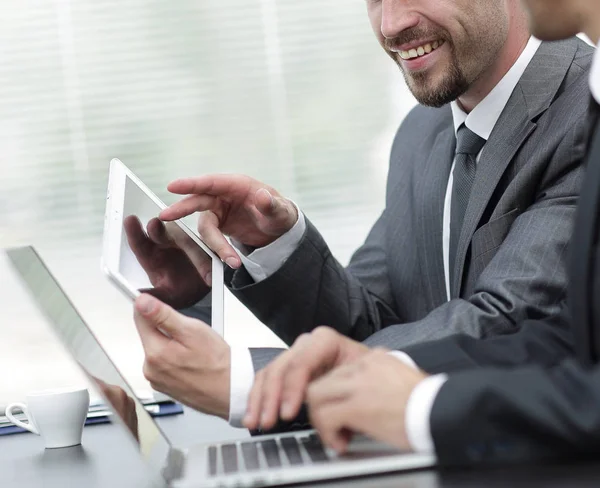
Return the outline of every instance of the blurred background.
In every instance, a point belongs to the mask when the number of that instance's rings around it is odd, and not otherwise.
[[[112,286],[100,271],[101,238],[109,160],[117,156],[168,204],[176,199],[165,190],[168,182],[178,177],[218,172],[242,172],[270,184],[296,202],[321,231],[337,258],[346,264],[383,208],[389,149],[398,124],[415,103],[404,84],[400,72],[380,48],[370,28],[363,0],[180,0],[168,3],[162,0],[2,0],[0,8],[0,246],[35,245],[87,321],[136,388],[147,388],[141,372],[142,351],[132,318],[132,304]],[[82,379],[2,257],[0,261],[0,333],[0,405],[24,399],[27,391],[64,386]],[[227,296],[226,339],[235,344],[276,346],[282,343],[232,297]]]

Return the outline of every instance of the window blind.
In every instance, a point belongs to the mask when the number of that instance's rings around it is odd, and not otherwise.
[[[5,0],[0,3],[0,207],[0,238],[2,247],[34,243],[117,362],[137,385],[141,385],[141,352],[131,316],[131,304],[109,285],[99,270],[104,207],[109,159],[119,156],[168,204],[176,199],[166,192],[166,184],[176,177],[218,172],[243,172],[268,183],[295,200],[326,237],[335,255],[344,263],[362,241],[382,208],[390,145],[399,121],[415,103],[404,85],[399,72],[378,45],[370,29],[364,3],[359,0],[233,0],[226,2],[214,0],[166,2],[157,0]],[[0,295],[11,312],[2,333],[13,338],[0,347],[0,367],[16,361],[29,372],[25,385],[6,385],[5,391],[51,385],[65,355],[54,343],[40,317],[15,304],[24,299],[14,279],[0,283]],[[229,342],[252,345],[277,345],[279,341],[238,304],[232,301],[227,331]]]

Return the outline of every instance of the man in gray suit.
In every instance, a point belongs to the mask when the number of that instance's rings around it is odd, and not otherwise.
[[[438,107],[416,106],[399,128],[392,148],[385,209],[347,268],[336,261],[317,229],[292,204],[268,186],[244,176],[214,175],[179,180],[168,185],[171,192],[192,195],[161,213],[162,220],[172,220],[201,210],[199,230],[205,240],[233,270],[228,275],[230,289],[254,314],[288,344],[320,325],[328,325],[354,339],[363,340],[389,327],[395,343],[408,344],[460,332],[480,337],[513,331],[519,320],[556,314],[565,289],[565,250],[570,234],[580,182],[580,166],[583,153],[583,123],[586,106],[586,75],[593,49],[575,38],[559,43],[541,43],[529,37],[518,0],[483,3],[511,6],[509,32],[481,60],[479,55],[503,29],[489,26],[469,10],[469,23],[482,22],[492,39],[469,41],[478,46],[476,59],[470,59],[444,29],[410,24],[408,7],[398,7],[397,31],[388,32],[382,42],[400,66],[419,101]],[[407,60],[403,48],[433,39],[444,43],[425,57]],[[435,84],[446,57],[463,70],[462,81],[448,79]],[[388,25],[393,21],[382,17],[380,2],[368,2],[375,26]],[[228,234],[242,252],[242,259],[222,234]],[[453,2],[471,9],[473,2]],[[475,138],[475,147],[466,147]]]
[[[372,25],[384,49],[399,64],[413,93],[423,105],[414,109],[400,127],[392,149],[385,210],[346,269],[335,260],[314,226],[275,190],[246,177],[219,175],[180,180],[168,186],[172,192],[191,195],[161,214],[164,221],[202,210],[199,228],[204,238],[234,270],[229,273],[230,288],[257,316],[288,343],[323,323],[350,337],[394,348],[458,332],[481,337],[514,331],[521,319],[546,317],[557,312],[565,290],[565,250],[570,234],[580,181],[587,93],[586,77],[593,49],[575,38],[557,43],[541,43],[530,37],[519,0],[504,0],[407,3],[395,0],[367,3]],[[189,358],[160,346],[163,336],[153,336],[144,373],[158,387],[196,407],[241,423],[253,374],[281,351],[232,352],[200,323],[179,316],[187,332],[181,340]],[[160,283],[161,287],[186,290],[201,278],[190,265],[190,273]],[[138,325],[145,347],[154,325],[138,316]],[[227,233],[248,256],[241,258],[222,235]],[[240,401],[230,405],[229,394]]]

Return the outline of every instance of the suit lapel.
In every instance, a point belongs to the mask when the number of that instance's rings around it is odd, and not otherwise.
[[[425,166],[421,169],[419,182],[415,187],[415,200],[420,202],[416,206],[417,212],[418,234],[421,253],[420,263],[424,269],[424,279],[427,284],[431,299],[434,306],[444,303],[447,299],[443,259],[443,219],[444,201],[451,167],[455,151],[456,139],[450,117],[448,127],[439,133],[431,150],[429,158]]]
[[[454,281],[451,285],[454,297],[460,296],[467,252],[472,238],[500,180],[516,154],[536,127],[535,120],[550,106],[556,95],[576,54],[578,41],[571,39],[566,41],[551,43],[542,43],[517,85],[488,140],[481,154],[477,167],[477,171],[457,248],[455,265]]]

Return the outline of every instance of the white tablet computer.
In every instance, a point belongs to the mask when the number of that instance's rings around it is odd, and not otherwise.
[[[181,221],[162,223],[157,219],[159,212],[167,206],[128,168],[119,159],[112,159],[110,166],[103,239],[102,262],[103,270],[117,287],[133,300],[143,291],[154,295],[187,315],[195,316],[210,324],[219,335],[224,336],[224,283],[223,264],[219,257],[209,249],[196,233]],[[189,285],[181,287],[181,293],[168,286],[161,287],[161,283],[173,282],[164,279],[164,273],[174,269],[190,276]],[[159,246],[149,236],[149,224],[160,230]],[[211,286],[199,277],[208,269],[212,272]]]

